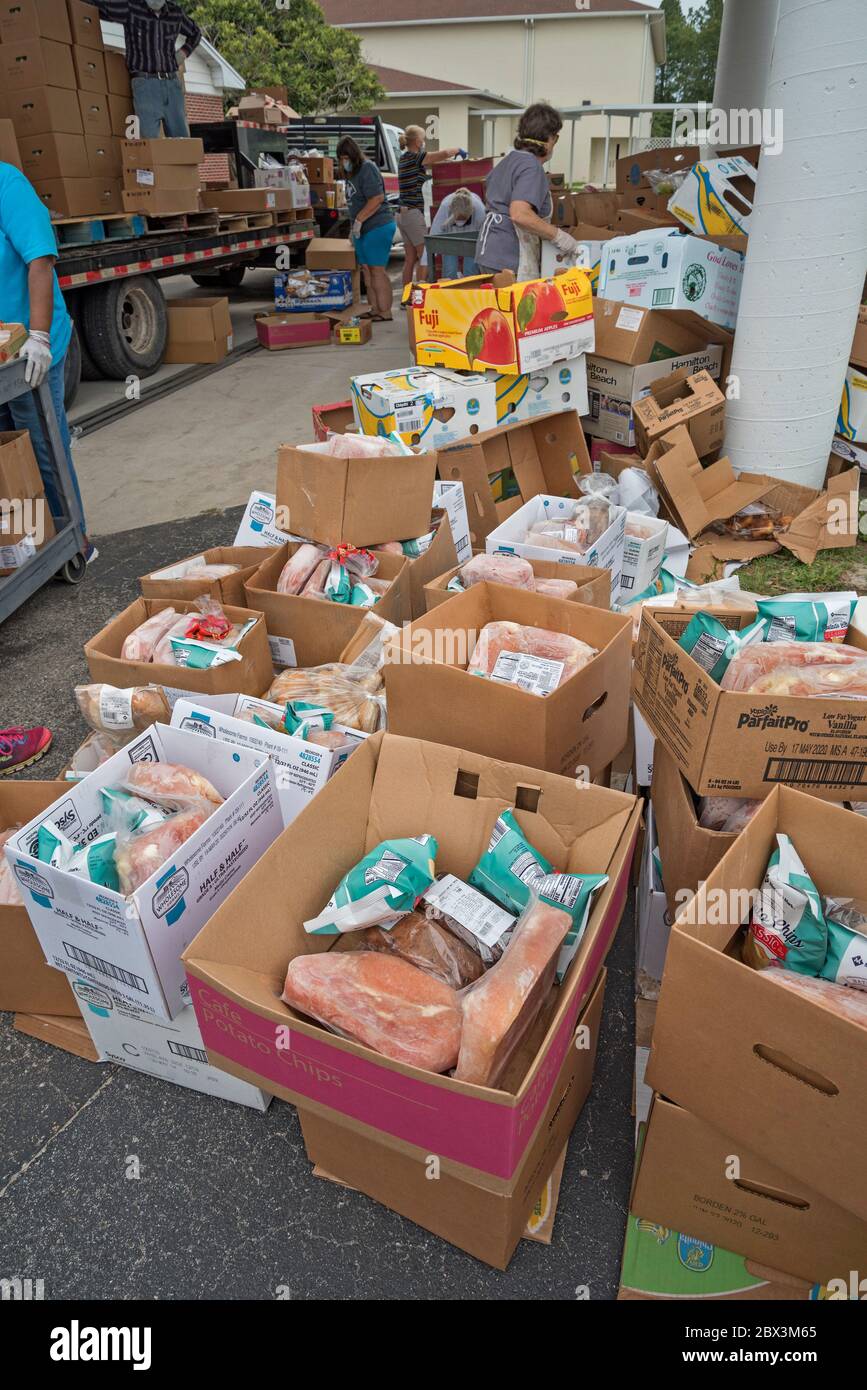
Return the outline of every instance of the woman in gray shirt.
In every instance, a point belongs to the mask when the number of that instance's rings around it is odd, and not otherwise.
[[[513,271],[519,280],[538,277],[542,240],[552,241],[565,254],[576,251],[577,243],[569,234],[551,224],[552,201],[544,164],[551,158],[562,127],[562,119],[557,111],[545,102],[529,106],[521,117],[513,149],[495,167],[487,177],[485,186],[486,216],[477,240],[476,259],[483,274],[507,269]]]

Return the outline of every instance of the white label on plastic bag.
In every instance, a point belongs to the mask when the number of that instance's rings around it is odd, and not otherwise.
[[[704,632],[698,639],[689,654],[704,670],[710,673],[717,662],[725,652],[727,641]]]
[[[136,172],[136,181],[139,185],[151,187],[155,185],[155,175],[153,170],[145,169],[138,169]]]
[[[486,946],[493,946],[514,926],[515,918],[476,889],[452,875],[446,875],[433,884],[424,896],[424,900],[455,921],[481,943]]]
[[[281,669],[288,667],[296,667],[297,661],[293,639],[270,635],[268,639],[274,668]]]
[[[100,722],[108,729],[131,729],[135,727],[132,712],[133,689],[117,689],[103,685],[99,699]]]
[[[634,332],[639,331],[644,316],[641,310],[624,306],[619,313],[615,325],[616,328]]]
[[[766,638],[766,642],[793,641],[797,640],[795,616],[780,614],[771,618]]]
[[[498,657],[490,679],[506,683],[510,683],[530,693],[545,696],[558,687],[564,667],[563,663],[523,653],[503,651]]]

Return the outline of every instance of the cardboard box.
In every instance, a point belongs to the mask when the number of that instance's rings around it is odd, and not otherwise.
[[[9,164],[21,170],[22,166],[17,137],[11,120],[5,117],[0,117],[0,162]]]
[[[157,187],[140,187],[133,190],[123,188],[122,193],[122,210],[129,213],[158,217],[168,217],[199,211],[199,195],[195,186],[177,190],[168,190]]]
[[[390,645],[384,669],[390,729],[396,733],[475,749],[489,757],[513,760],[521,756],[534,766],[569,776],[596,776],[614,758],[626,741],[629,703],[628,680],[631,640],[630,619],[600,609],[495,584],[481,583],[450,599],[407,626]],[[513,685],[471,675],[466,669],[482,627],[500,619],[569,634],[594,646],[599,653],[586,667],[543,698]]]
[[[69,784],[61,796],[7,842],[6,853],[48,963],[91,985],[107,987],[145,1014],[169,1020],[190,1002],[179,954],[282,829],[272,765],[247,751],[216,742],[204,746],[197,736],[156,723],[81,781]],[[102,827],[100,788],[117,785],[131,764],[142,760],[177,762],[203,773],[226,800],[165,864],[129,897],[43,863],[32,852],[39,823],[61,821],[65,833],[78,842],[88,842]]]
[[[648,393],[634,404],[635,435],[638,448],[644,456],[657,440],[679,425],[685,426],[698,457],[702,458],[721,447],[725,428],[725,397],[706,370],[694,374],[691,367],[683,367],[679,370],[650,382]]]
[[[684,145],[643,151],[626,155],[616,161],[616,186],[618,193],[623,193],[630,189],[651,187],[646,175],[646,170],[656,170],[677,171],[690,168],[701,158],[701,151],[698,145]]]
[[[109,94],[131,98],[131,85],[125,55],[106,49],[104,56]]]
[[[43,484],[33,449],[29,431],[0,431],[0,497],[9,501],[38,498],[43,492]]]
[[[5,322],[0,319],[0,363],[4,363],[16,357],[29,335],[28,329],[22,324]]]
[[[708,830],[700,825],[695,801],[688,784],[664,745],[660,743],[653,760],[651,793],[661,861],[665,870],[666,896],[669,914],[672,921],[685,903],[684,893],[695,894],[737,838],[737,834]]]
[[[78,92],[78,99],[84,135],[106,137],[111,135],[122,136],[125,132],[123,128],[115,129],[111,112],[111,103],[114,99],[100,93]],[[126,111],[131,109],[128,101],[123,104]]]
[[[613,234],[608,228],[594,226],[590,224],[573,225],[571,220],[563,224],[568,233],[579,243],[579,253],[576,259],[559,251],[552,241],[543,241],[541,252],[541,274],[546,278],[555,275],[562,270],[577,266],[588,273],[592,292],[597,293],[604,247]]]
[[[42,38],[61,44],[71,44],[72,36],[65,0],[2,0],[0,7],[0,41],[4,45],[16,45],[20,42]]]
[[[635,702],[657,739],[665,746],[692,788],[701,795],[711,794],[762,799],[780,783],[793,784],[831,801],[858,800],[867,780],[867,709],[860,700],[782,696],[774,696],[771,704],[764,695],[723,691],[677,642],[693,615],[687,611],[644,605],[635,655],[633,685]],[[755,620],[748,611],[706,608],[728,628],[741,629]]]
[[[288,559],[298,548],[299,542],[291,541],[267,557],[245,584],[247,603],[263,615],[272,644],[278,644],[274,654],[282,665],[313,666],[336,661],[368,612],[373,611],[384,620],[399,624],[409,620],[411,598],[405,557],[384,553],[379,556],[378,577],[391,581],[389,591],[383,595],[373,610],[296,595],[281,594],[276,591],[279,577]],[[271,674],[257,689],[244,692],[261,694],[271,685]]]
[[[572,207],[575,224],[583,223],[606,228],[613,227],[623,202],[622,193],[598,191],[581,191],[572,193]]]
[[[862,304],[859,309],[853,342],[849,357],[850,362],[862,368],[867,368],[867,304]]]
[[[55,528],[44,493],[40,493],[36,498],[23,500],[20,512],[14,508],[10,511],[0,510],[0,575],[10,573],[26,564],[55,534]]]
[[[654,1099],[630,1204],[636,1215],[652,1214],[652,1219],[715,1245],[722,1242],[749,1261],[762,1262],[770,1258],[801,1279],[850,1283],[850,1271],[860,1271],[867,1242],[867,1223],[758,1155],[751,1146],[748,1150],[688,1111],[657,1095]],[[732,1155],[738,1156],[739,1176],[731,1179]]]
[[[291,209],[293,205],[292,189],[237,189],[209,193],[209,204],[222,212],[229,213],[236,212],[241,213]]]
[[[102,1062],[112,1062],[177,1085],[264,1112],[273,1098],[261,1090],[209,1064],[194,1010],[189,1004],[170,1022],[148,1016],[108,989],[74,980],[73,987],[81,1006],[83,1021]]]
[[[351,401],[347,399],[346,401],[314,405],[311,410],[314,439],[320,442],[325,442],[329,432],[342,434],[354,428],[354,414]]]
[[[334,341],[339,345],[362,345],[371,341],[373,333],[371,320],[360,320],[355,323],[344,323],[339,321],[334,323],[333,334]]]
[[[363,732],[334,725],[345,734],[345,746],[336,750],[327,749],[283,732],[251,722],[250,712],[273,716],[284,713],[282,706],[247,696],[206,699],[202,702],[178,700],[172,714],[172,725],[199,736],[245,747],[259,755],[261,762],[270,757],[273,762],[276,788],[284,825],[289,825],[367,737]]]
[[[99,12],[97,6],[78,0],[67,0],[67,5],[73,44],[84,48],[103,52],[105,48],[102,33]]]
[[[70,179],[89,178],[92,172],[84,136],[75,134],[44,134],[39,136],[22,138],[19,142],[22,169],[30,180],[35,183],[40,180],[66,178]]]
[[[636,994],[649,1001],[658,999],[673,916],[668,907],[662,872],[665,862],[661,866],[654,807],[649,801],[646,806],[646,828],[641,855],[636,907]]]
[[[856,442],[867,443],[867,372],[851,364],[846,373],[841,403],[835,430],[846,439]]]
[[[244,583],[260,565],[264,557],[262,549],[258,546],[212,548],[150,573],[138,580],[143,598],[179,600],[191,603],[200,595],[207,594],[225,606],[243,607],[245,603]],[[240,566],[237,572],[220,579],[199,578],[196,573],[202,566],[211,564],[234,564]]]
[[[749,233],[757,175],[756,167],[743,156],[734,156],[697,162],[681,185],[668,200],[667,209],[692,232],[712,237]]]
[[[681,231],[678,222],[666,212],[653,212],[638,208],[623,207],[618,214],[614,229],[614,236],[633,236],[644,233],[664,230]]]
[[[803,1183],[867,1221],[867,1200],[862,1183],[865,1121],[863,1085],[867,1030],[778,985],[740,961],[740,919],[749,917],[749,893],[760,886],[778,831],[789,835],[820,893],[863,898],[867,822],[863,817],[785,787],[777,787],[673,924],[648,1071],[648,1084]]]
[[[122,178],[122,167],[119,141],[113,137],[102,137],[87,135],[85,141],[90,171],[94,177],[117,179]]]
[[[429,583],[446,570],[453,571],[457,566],[458,558],[450,519],[447,511],[437,507],[430,518],[433,529],[432,538],[426,549],[418,556],[406,558],[406,578],[409,590],[409,616],[413,618],[420,617],[427,611],[426,588]]]
[[[425,1178],[425,1154],[423,1148],[389,1140],[372,1127],[344,1118],[333,1120],[320,1110],[299,1109],[303,1136],[310,1160],[345,1184],[363,1192],[495,1268],[505,1269],[522,1237],[545,1238],[534,1233],[546,1209],[544,1189],[540,1200],[539,1186],[557,1177],[556,1145],[568,1138],[591,1088],[604,993],[605,971],[575,1024],[576,1047],[568,1048],[539,1127],[517,1170],[508,1184],[475,1171],[459,1172],[443,1164],[436,1184]],[[577,1043],[586,1027],[591,1046],[580,1049]]]
[[[486,537],[486,549],[489,554],[499,553],[516,554],[528,559],[548,559],[563,565],[583,565],[609,570],[611,575],[611,602],[618,602],[621,589],[626,517],[625,509],[617,507],[611,508],[612,521],[601,537],[585,552],[541,546],[526,539],[530,525],[537,521],[556,520],[559,514],[567,514],[566,499],[539,493],[532,501],[524,504]]]
[[[124,140],[122,152],[124,168],[153,170],[158,167],[199,165],[204,157],[204,147],[201,138],[167,138]]]
[[[370,545],[422,536],[430,529],[431,498],[438,456],[433,450],[411,457],[387,455],[371,458],[340,458],[321,452],[327,446],[316,444],[303,447],[285,444],[278,449],[277,480],[277,500],[293,533],[327,545],[343,544]]]
[[[406,444],[427,449],[435,449],[493,429],[497,426],[495,384],[483,374],[464,374],[441,369],[435,372],[409,366],[403,370],[371,373],[352,377],[350,383],[355,422],[362,433],[376,438],[396,432]]]
[[[610,575],[607,570],[581,566],[567,566],[549,561],[533,559],[528,561],[535,575],[539,578],[570,580],[578,586],[578,592],[574,599],[568,600],[589,606],[610,609]],[[448,589],[449,581],[458,573],[460,566],[456,564],[425,585],[426,612],[432,610],[453,596]]]
[[[162,165],[158,164],[150,168],[138,166],[123,168],[123,184],[126,191],[135,192],[141,189],[149,189],[158,192],[190,192],[194,195],[193,202],[200,185],[200,177],[197,165],[166,164]]]
[[[74,1017],[19,1012],[14,1015],[14,1029],[65,1051],[84,1060],[98,1062],[98,1053],[88,1033],[83,1020],[80,1016]]]
[[[277,525],[277,512],[276,497],[269,493],[254,491],[250,496],[233,543],[234,548],[250,546],[277,548],[292,538],[287,531],[281,530]]]
[[[43,38],[12,40],[5,38],[0,49],[0,70],[3,74],[4,84],[10,95],[14,92],[44,87],[57,87],[75,90],[77,83],[71,49],[66,44]]]
[[[572,410],[581,415],[586,414],[589,408],[587,389],[586,355],[555,364],[528,374],[508,375],[488,371],[484,374],[494,385],[496,396],[496,419],[498,425],[511,424]]]
[[[84,47],[76,44],[72,49],[77,85],[80,91],[107,94],[107,79],[104,59],[102,53],[88,47]]]
[[[408,1145],[439,1155],[442,1173],[487,1174],[505,1184],[515,1179],[524,1158],[564,1097],[555,1084],[569,1054],[580,1012],[592,994],[622,912],[639,814],[634,797],[572,782],[525,766],[496,763],[478,754],[379,733],[366,741],[280,838],[225,908],[217,912],[184,956],[194,1002],[211,1062],[348,1128],[353,1122],[378,1132],[382,1145]],[[339,877],[384,837],[429,832],[438,839],[438,869],[465,878],[486,846],[497,814],[518,803],[538,808],[515,813],[529,839],[560,868],[575,872],[590,868],[608,873],[609,881],[597,899],[564,985],[555,987],[537,1028],[504,1077],[508,1090],[477,1087],[397,1063],[294,1014],[278,998],[290,958],[324,949],[329,943],[303,931],[302,922],[317,912]],[[533,1179],[528,1200],[535,1202],[544,1170]],[[288,1046],[279,1046],[276,1025],[289,1028]],[[276,916],[270,906],[276,891],[287,908]],[[287,901],[283,886],[291,875],[293,894]],[[551,1166],[566,1137],[558,1133]]]
[[[274,276],[274,308],[288,312],[320,313],[329,309],[343,309],[352,305],[354,297],[352,272],[337,270],[317,272],[314,276],[306,272],[291,271],[279,272]],[[309,290],[313,293],[302,293]]]
[[[594,301],[596,351],[586,357],[590,411],[583,423],[589,434],[627,446],[635,445],[634,405],[662,375],[688,367],[694,373],[705,370],[715,379],[723,380],[727,375],[734,335],[688,311],[652,310],[607,300],[600,296]]]
[[[314,237],[308,243],[305,255],[305,264],[308,270],[355,270],[357,265],[354,245],[351,239]]]
[[[170,603],[164,600],[139,598],[115,617],[98,633],[85,644],[84,652],[93,681],[102,681],[124,689],[150,683],[163,685],[171,703],[178,694],[221,694],[232,692],[259,694],[270,685],[273,674],[265,624],[261,614],[242,607],[228,607],[224,610],[231,621],[242,624],[256,618],[254,625],[241,639],[237,649],[243,659],[201,670],[161,664],[129,661],[121,657],[121,651],[125,638],[151,615],[171,606],[180,614],[197,611],[194,605],[175,600]]]
[[[330,343],[332,327],[327,317],[314,313],[285,313],[260,313],[255,315],[257,335],[261,344],[269,350],[281,350]]]
[[[309,183],[333,183],[335,175],[335,166],[333,158],[308,156],[301,156],[298,161],[305,167]]]
[[[472,440],[445,447],[438,455],[438,472],[441,479],[462,483],[467,504],[471,542],[474,550],[483,549],[487,538],[522,502],[527,503],[539,494],[576,497],[575,474],[592,472],[585,438],[575,411],[568,411],[511,425],[477,436]],[[496,502],[492,484],[507,476],[513,476],[518,499]]]
[[[24,902],[19,905],[0,905],[0,1011],[17,1011],[76,1017],[79,1012],[66,975],[48,965],[30,922]],[[0,782],[0,834],[14,826],[28,823],[66,791],[68,784],[56,781],[33,781],[16,780]]]
[[[82,134],[83,126],[78,96],[75,91],[53,87],[42,87],[8,93],[7,111],[19,140],[34,135],[49,133],[63,133]]]
[[[134,114],[130,95],[123,93],[109,93],[107,100],[107,121],[110,133],[116,137],[124,140],[130,133],[129,123],[130,117]]]
[[[443,509],[449,519],[457,562],[463,563],[470,558],[472,551],[466,502],[463,484],[457,481],[446,481],[439,479],[434,483],[433,498],[434,509]]]
[[[207,363],[223,361],[233,348],[233,332],[228,298],[183,298],[167,300],[168,334],[164,362],[168,364],[185,363]]]
[[[415,337],[415,354],[417,365],[475,370],[490,368],[512,375],[550,366],[553,362],[576,357],[593,349],[592,295],[587,274],[574,268],[553,279],[531,281],[494,288],[489,275],[413,286],[409,300]]]
[[[744,256],[736,251],[728,251],[709,241],[665,229],[614,238],[607,244],[598,293],[608,299],[645,307],[689,310],[731,331],[735,325],[743,275]]]
[[[621,600],[641,593],[657,580],[668,546],[671,529],[665,520],[627,511],[620,584]]]
[[[120,180],[104,178],[71,178],[38,179],[34,183],[35,190],[53,217],[68,218],[108,215],[123,211]]]

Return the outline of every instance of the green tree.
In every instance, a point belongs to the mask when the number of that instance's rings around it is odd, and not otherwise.
[[[656,102],[681,102],[712,101],[722,17],[723,0],[707,0],[684,15],[679,0],[662,0],[661,9],[666,18],[666,63],[657,69],[655,95]],[[671,115],[660,113],[654,117],[652,134],[656,136],[667,136],[671,129]]]
[[[285,85],[290,105],[302,115],[349,110],[367,112],[385,96],[381,83],[362,58],[360,40],[348,31],[328,25],[316,0],[194,0],[186,7],[207,38],[240,73],[249,87]]]

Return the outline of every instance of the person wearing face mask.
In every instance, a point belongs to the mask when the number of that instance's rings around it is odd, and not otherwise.
[[[485,217],[485,208],[481,199],[466,188],[459,188],[443,200],[434,217],[431,228],[431,235],[459,231],[467,235],[479,232]],[[456,255],[442,255],[442,274],[444,279],[454,279],[461,275],[465,277],[477,274],[479,269],[475,261],[468,257],[460,258]],[[459,259],[462,263],[459,271]]]
[[[183,84],[178,71],[178,58],[187,59],[202,40],[201,30],[173,0],[95,0],[101,19],[123,25],[126,50],[126,60],[130,75],[134,109],[140,123],[139,136],[143,139],[159,138],[162,128],[167,138],[190,137],[185,108]],[[178,51],[177,40],[183,36],[183,45]]]
[[[420,126],[410,125],[404,131],[405,149],[398,164],[399,196],[398,226],[403,241],[405,254],[403,273],[403,286],[413,283],[416,268],[423,258],[426,227],[423,192],[427,176],[426,171],[432,165],[459,156],[466,158],[466,152],[456,147],[428,152],[425,143],[425,132]]]
[[[19,354],[26,361],[25,379],[34,390],[47,381],[79,508],[83,512],[80,491],[70,451],[70,432],[64,406],[64,382],[65,360],[72,334],[72,326],[54,269],[57,247],[49,213],[25,175],[12,165],[0,161],[0,321],[24,324],[29,334]],[[0,406],[0,432],[29,430],[50,513],[60,524],[69,512],[58,492],[51,451],[41,427],[34,397],[30,392]],[[89,540],[84,550],[89,563],[98,553]]]
[[[366,157],[356,141],[347,136],[341,139],[337,147],[337,157],[347,184],[348,211],[352,221],[351,233],[358,263],[364,274],[371,309],[359,316],[377,322],[392,321],[393,290],[387,271],[395,229],[394,213],[386,198],[383,178],[376,164]]]
[[[494,168],[486,178],[485,189],[486,215],[477,240],[476,259],[483,274],[508,269],[515,273],[518,281],[539,278],[542,240],[552,241],[563,254],[578,252],[574,238],[550,223],[553,204],[544,165],[552,156],[563,123],[559,112],[545,102],[529,106],[520,119],[513,149]]]

